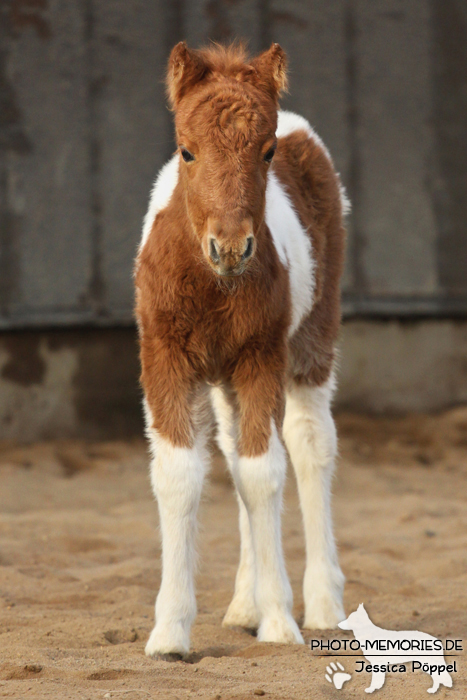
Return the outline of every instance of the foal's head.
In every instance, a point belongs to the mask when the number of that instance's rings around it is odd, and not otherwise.
[[[170,57],[167,83],[169,96],[175,115],[176,136],[180,155],[180,179],[184,190],[188,215],[193,230],[200,242],[203,253],[210,266],[217,274],[225,276],[240,275],[246,270],[256,252],[258,232],[263,223],[267,172],[276,148],[277,106],[278,98],[286,83],[285,54],[278,44],[250,61],[241,47],[218,47],[197,51],[188,49],[182,41],[173,50]]]

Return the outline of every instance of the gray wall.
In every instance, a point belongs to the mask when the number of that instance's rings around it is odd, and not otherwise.
[[[0,439],[24,442],[40,439],[82,437],[94,439],[125,438],[142,432],[141,392],[138,382],[139,370],[136,330],[132,328],[61,329],[12,331],[0,333]],[[463,320],[446,319],[436,320],[383,320],[348,319],[343,325],[339,346],[338,385],[334,408],[369,413],[399,414],[409,411],[436,411],[467,403],[467,323]]]
[[[132,323],[132,263],[152,179],[173,148],[171,117],[165,105],[162,79],[169,50],[181,38],[196,47],[209,39],[248,38],[253,51],[267,47],[272,40],[280,42],[290,56],[290,93],[283,105],[304,114],[327,142],[353,202],[344,296],[346,313],[365,315],[467,314],[467,196],[467,3],[463,0],[141,0],[3,0],[0,7],[0,328],[82,324],[113,325]]]

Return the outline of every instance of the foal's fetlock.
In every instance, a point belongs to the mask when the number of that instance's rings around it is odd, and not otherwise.
[[[223,626],[228,627],[238,626],[247,629],[258,629],[260,622],[260,616],[255,601],[250,597],[235,595],[230,604],[224,617],[222,624]]]
[[[337,627],[338,623],[345,619],[345,614],[343,606],[343,599],[344,575],[338,566],[334,565],[329,570],[320,572],[314,567],[307,568],[304,580],[304,591],[305,615],[303,627],[307,629],[331,629]]]
[[[338,623],[345,619],[345,614],[341,601],[332,599],[328,596],[320,599],[315,599],[310,603],[306,605],[305,616],[303,626],[306,629],[333,629],[337,627]]]
[[[289,643],[299,643],[303,645],[304,641],[298,626],[291,614],[287,612],[283,613],[276,612],[265,616],[261,621],[257,636],[258,641],[263,642],[273,642],[286,644]]]
[[[305,599],[305,616],[303,626],[306,629],[332,629],[337,627],[338,623],[345,619],[345,614],[342,599],[342,594],[329,591],[318,594],[316,593]]]
[[[178,657],[182,658],[189,652],[190,646],[190,629],[179,623],[168,625],[158,622],[152,631],[145,648],[145,653],[148,657],[155,658],[166,658],[166,660],[174,660]]]

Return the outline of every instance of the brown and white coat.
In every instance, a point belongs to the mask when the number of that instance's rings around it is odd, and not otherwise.
[[[344,244],[343,218],[348,205],[328,151],[303,117],[277,110],[278,97],[286,82],[284,51],[276,44],[253,60],[239,47],[190,51],[183,42],[174,48],[169,62],[168,93],[174,109],[178,151],[160,173],[153,189],[136,264],[137,307],[147,431],[153,454],[151,477],[159,508],[163,550],[163,576],[156,604],[156,625],[145,648],[148,655],[187,653],[196,607],[193,578],[197,510],[207,466],[208,402],[212,405],[218,427],[218,442],[224,453],[236,487],[240,512],[241,556],[233,598],[223,624],[257,628],[259,641],[302,642],[301,633],[291,614],[292,596],[282,554],[280,513],[287,447],[297,478],[305,528],[307,561],[304,583],[305,628],[333,628],[344,616],[342,604],[343,576],[338,564],[330,513],[330,486],[336,450],[336,437],[330,406],[334,385],[334,348],[340,322],[339,282],[342,269]]]

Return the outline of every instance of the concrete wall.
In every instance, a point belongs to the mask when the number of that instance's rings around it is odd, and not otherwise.
[[[344,323],[342,336],[339,387],[336,403],[337,408],[376,413],[398,413],[410,411],[436,411],[467,402],[467,322],[447,320],[415,321],[381,321],[355,320]]]
[[[75,436],[94,438],[122,438],[142,433],[141,394],[138,383],[139,368],[135,332],[130,329],[88,329],[84,331],[75,330],[11,332],[0,335],[0,439],[27,441],[44,438]],[[467,323],[459,321],[377,322],[359,320],[346,322],[343,327],[338,391],[335,408],[360,411],[399,413],[412,410],[419,411],[436,410],[467,402]]]
[[[339,406],[372,411],[434,410],[467,400],[467,232],[467,4],[462,0],[287,0],[51,0],[3,0],[0,4],[0,331],[0,438],[25,439],[63,435],[129,435],[140,429],[138,369],[132,319],[133,297],[132,267],[150,187],[156,173],[174,149],[171,116],[165,105],[163,78],[169,50],[182,38],[197,47],[209,40],[247,39],[256,52],[279,40],[290,57],[290,93],[282,104],[305,115],[328,144],[353,203],[343,292],[347,321],[344,328]]]
[[[91,438],[120,437],[125,438],[141,432],[142,419],[136,335],[131,329],[87,329],[83,330],[33,331],[16,331],[0,335],[0,439],[27,442],[36,439],[81,436]]]
[[[44,326],[129,324],[132,318],[132,263],[151,182],[173,147],[171,119],[164,100],[163,77],[169,50],[181,38],[196,47],[210,39],[227,41],[236,37],[248,39],[253,52],[268,46],[272,40],[281,42],[290,56],[290,93],[283,105],[304,114],[327,142],[354,203],[344,288],[345,310],[349,315],[467,314],[467,237],[464,230],[467,217],[467,4],[461,0],[312,0],[151,0],[2,0],[0,16],[0,329]]]

